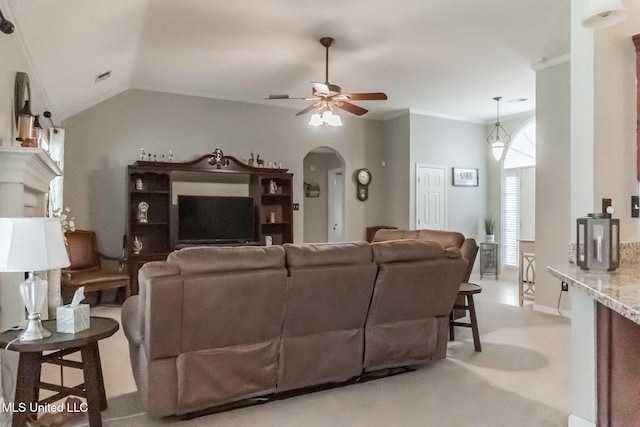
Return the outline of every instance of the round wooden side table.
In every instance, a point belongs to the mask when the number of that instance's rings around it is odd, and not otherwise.
[[[86,398],[90,426],[102,426],[101,411],[107,408],[106,398],[98,345],[98,341],[113,335],[119,328],[119,324],[115,319],[91,316],[90,321],[90,328],[76,333],[56,333],[56,320],[43,321],[43,326],[53,334],[48,338],[32,341],[22,341],[16,340],[22,332],[21,330],[9,330],[0,334],[0,346],[4,349],[19,352],[19,357],[13,418],[13,427],[25,426],[28,420],[36,420],[38,412],[38,408],[57,401],[67,396],[77,396]],[[40,382],[40,378],[42,362],[83,370],[84,383],[71,387]],[[63,359],[63,356],[80,351],[82,362]],[[54,396],[39,400],[39,389],[55,391]]]

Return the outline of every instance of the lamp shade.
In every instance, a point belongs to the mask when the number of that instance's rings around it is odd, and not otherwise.
[[[24,272],[41,271],[65,267],[70,265],[59,218],[0,218],[0,272]]]
[[[627,9],[623,7],[620,0],[590,0],[589,6],[587,10],[587,14],[581,24],[586,28],[594,29],[606,27],[614,25],[626,19],[628,13]]]

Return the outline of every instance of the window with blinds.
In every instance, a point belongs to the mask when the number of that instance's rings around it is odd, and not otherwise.
[[[536,161],[536,124],[534,119],[519,131],[508,146],[503,163],[503,201],[502,224],[502,250],[503,262],[505,266],[518,267],[518,241],[520,237],[521,221],[521,210],[522,172],[523,168],[535,167]],[[529,194],[528,197],[535,197],[535,194]]]
[[[520,217],[519,219],[520,176],[519,169],[505,171],[504,177],[503,198],[503,222],[502,226],[503,234],[503,240],[502,244],[503,250],[503,263],[507,266],[517,266],[518,258],[518,245]]]

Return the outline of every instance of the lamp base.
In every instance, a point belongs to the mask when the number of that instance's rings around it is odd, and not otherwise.
[[[29,312],[27,326],[25,330],[19,337],[19,341],[33,341],[49,337],[52,334],[42,326],[39,310],[43,306],[47,292],[47,282],[39,278],[35,272],[29,272],[28,278],[20,284],[20,294],[27,310]]]
[[[19,340],[22,341],[31,341],[43,339],[51,336],[51,332],[44,328],[41,322],[40,315],[39,313],[35,313],[29,315],[27,326],[24,332],[20,335]]]

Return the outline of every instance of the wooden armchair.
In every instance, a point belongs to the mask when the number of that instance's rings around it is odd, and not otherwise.
[[[107,256],[98,252],[95,232],[90,231],[78,230],[66,233],[67,243],[67,250],[70,261],[70,266],[62,270],[61,285],[62,300],[65,304],[70,303],[74,293],[80,287],[85,286],[85,294],[92,292],[98,292],[96,305],[100,304],[103,290],[118,288],[118,294],[124,301],[130,294],[130,277],[124,273],[126,259]],[[101,267],[100,259],[119,261],[119,271],[107,270]]]

